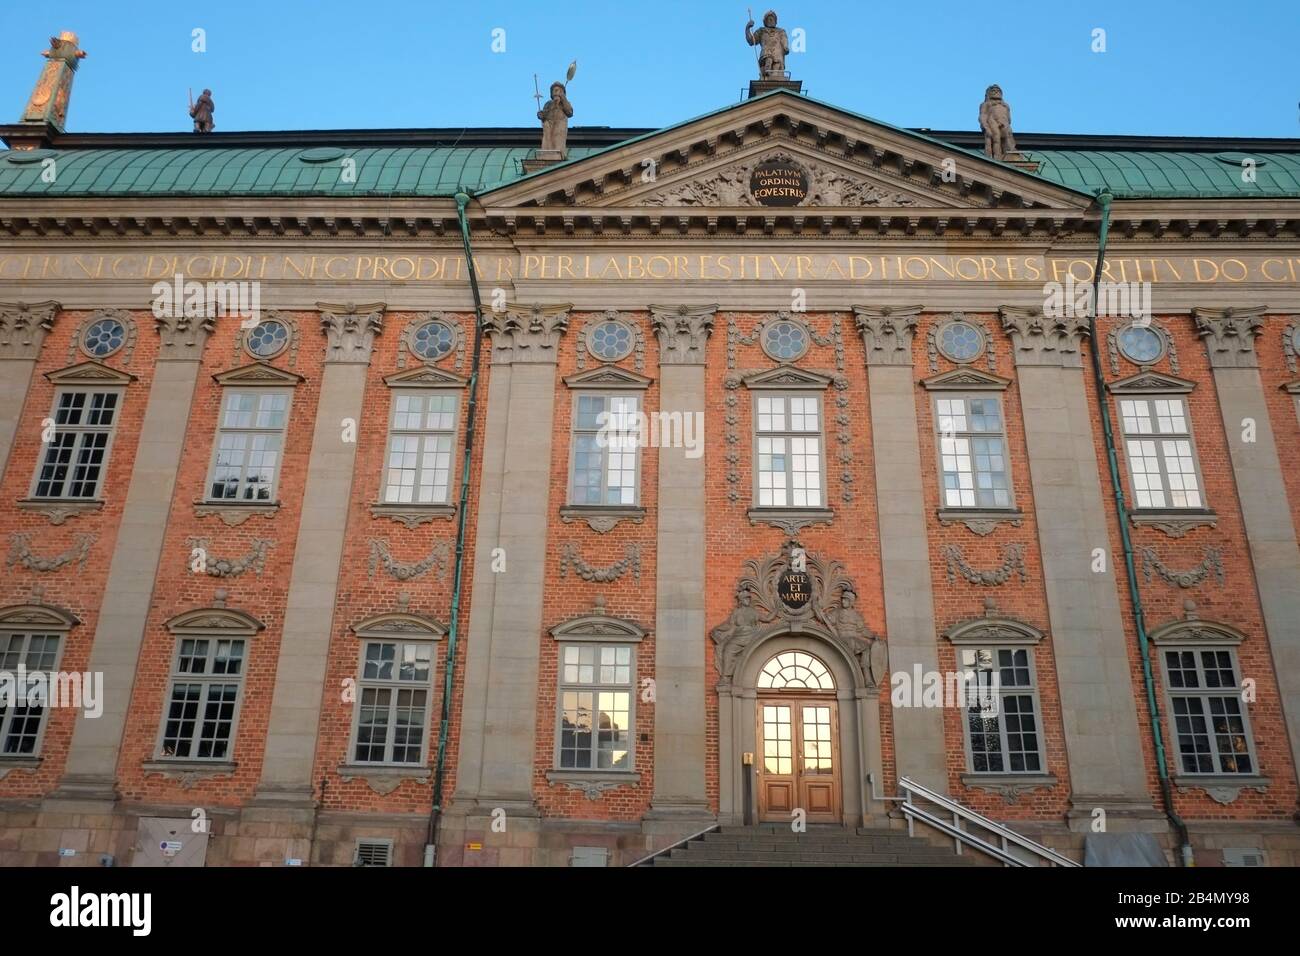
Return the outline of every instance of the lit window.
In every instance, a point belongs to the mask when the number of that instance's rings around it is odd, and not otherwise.
[[[758,507],[784,507],[815,508],[823,506],[823,471],[820,397],[813,395],[760,395],[755,396],[756,495]]]
[[[1184,400],[1177,398],[1125,399],[1119,402],[1135,507],[1139,509],[1183,508],[1202,508],[1204,504],[1198,470]]]
[[[390,427],[384,497],[386,503],[446,504],[449,500],[458,400],[455,394],[399,390],[394,394]]]
[[[633,395],[604,395],[583,392],[575,395],[573,422],[573,462],[571,480],[570,504],[579,505],[637,505],[639,501],[639,480],[640,431],[639,398]]]
[[[54,678],[59,648],[60,635],[17,632],[0,632],[0,672],[8,676],[8,688],[0,688],[0,758],[34,756],[39,752],[41,734],[50,705],[49,695],[55,686]],[[17,672],[20,666],[25,669],[25,676],[20,680]]]
[[[224,394],[209,487],[209,499],[270,502],[274,500],[290,396],[284,391],[228,389]]]
[[[936,422],[939,438],[943,506],[949,508],[1010,508],[1012,504],[1004,429],[999,399],[992,397],[936,398]]]
[[[433,645],[429,642],[407,642],[367,641],[363,647],[357,718],[353,750],[355,762],[404,765],[421,764],[425,760],[432,674]]]
[[[834,678],[823,662],[809,654],[793,651],[781,653],[771,658],[764,666],[758,677],[757,684],[758,689],[778,689],[791,688],[813,690],[835,690]]]
[[[559,769],[632,770],[631,746],[633,666],[631,645],[568,644],[560,646],[559,717]]]
[[[1163,652],[1171,718],[1182,772],[1190,774],[1253,774],[1257,769],[1233,651],[1227,647],[1167,649]]]
[[[242,685],[246,642],[239,638],[179,638],[164,723],[160,756],[166,759],[223,760],[229,758],[233,739],[237,706]]]
[[[33,497],[41,498],[94,499],[102,486],[109,446],[121,398],[118,391],[61,391],[56,396],[52,417],[54,426],[37,471]]]
[[[1036,692],[1032,652],[1027,648],[964,648],[960,649],[961,663],[966,677],[967,733],[972,771],[978,773],[1043,773],[1041,737],[1036,710]]]

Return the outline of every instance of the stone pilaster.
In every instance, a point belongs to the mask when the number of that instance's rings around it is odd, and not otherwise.
[[[1128,648],[1118,594],[1120,558],[1112,552],[1102,497],[1110,479],[1099,471],[1094,440],[1098,427],[1089,409],[1081,345],[1089,330],[1085,319],[1047,317],[1035,310],[1006,307],[1000,310],[1003,329],[1010,336],[1016,364],[1053,645],[1072,788],[1073,817],[1086,824],[1094,807],[1104,807],[1110,820],[1153,815],[1140,742]],[[1094,548],[1106,552],[1105,572],[1094,572]]]
[[[318,303],[322,332],[326,340],[326,352],[280,646],[263,764],[256,802],[264,806],[308,807],[312,803],[314,762],[327,655],[348,515],[356,452],[356,442],[342,442],[342,421],[361,420],[367,373],[374,339],[382,329],[384,303],[344,306]]]
[[[511,306],[484,319],[493,350],[483,443],[483,466],[478,519],[454,812],[468,814],[502,808],[515,817],[536,816],[531,784],[536,730],[536,701],[543,608],[557,352],[559,340],[567,328],[569,306]],[[502,572],[496,550],[505,561]]]
[[[1197,309],[1193,313],[1198,332],[1205,342],[1210,361],[1265,624],[1279,689],[1294,765],[1300,769],[1300,553],[1258,363],[1254,340],[1263,330],[1263,309]],[[1254,423],[1253,441],[1243,440],[1250,422]]]
[[[710,816],[706,788],[705,694],[706,690],[705,552],[706,505],[704,456],[689,458],[684,448],[660,448],[658,456],[658,495],[656,600],[654,786],[649,818],[701,820]],[[671,414],[703,415],[705,404],[705,355],[716,307],[651,307],[652,323],[660,344],[660,409]]]
[[[4,471],[41,347],[60,310],[60,304],[51,300],[39,303],[0,303],[0,476]]]
[[[161,342],[126,495],[124,509],[109,568],[88,669],[103,674],[103,712],[97,719],[77,718],[64,776],[54,796],[114,800],[118,758],[158,569],[164,537],[198,377],[203,347],[213,327],[213,318],[158,317],[155,322]]]
[[[856,321],[866,354],[885,607],[885,625],[891,672],[911,674],[918,667],[927,674],[939,669],[925,503],[922,494],[921,466],[912,347],[920,306],[891,309],[854,306]],[[938,708],[897,707],[892,710],[896,772],[942,793],[948,790],[942,714]]]

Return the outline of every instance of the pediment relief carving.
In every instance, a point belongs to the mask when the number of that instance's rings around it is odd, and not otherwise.
[[[957,623],[943,632],[944,637],[955,645],[988,644],[1038,644],[1044,637],[1043,632],[1024,621],[999,611],[991,599],[986,599],[982,616]]]
[[[98,361],[87,360],[65,368],[45,373],[48,380],[56,384],[126,385],[136,380],[136,376],[110,367]]]
[[[402,610],[372,616],[354,624],[351,629],[359,637],[388,637],[421,638],[433,640],[441,639],[447,631],[435,618]]]
[[[646,205],[772,208],[778,215],[783,207],[761,207],[749,198],[749,173],[755,164],[784,154],[808,170],[810,190],[800,207],[888,207],[892,205],[949,208],[1053,208],[1080,212],[1089,206],[1092,197],[993,161],[979,154],[793,94],[778,94],[752,100],[490,191],[497,206],[628,207]]]
[[[1175,376],[1149,371],[1144,371],[1110,383],[1106,386],[1110,392],[1114,394],[1159,393],[1169,394],[1188,393],[1194,389],[1195,383]]]
[[[924,379],[921,383],[927,390],[1005,390],[1010,384],[1012,380],[973,368],[963,367]]]
[[[413,369],[388,375],[384,379],[385,384],[391,387],[426,388],[465,388],[469,381],[463,377],[432,366],[422,366]]]
[[[771,369],[749,373],[738,373],[740,383],[751,389],[825,390],[836,381],[833,375],[789,365],[781,365]]]
[[[263,623],[245,612],[225,607],[210,607],[196,609],[176,615],[165,622],[165,626],[174,634],[184,636],[199,634],[220,634],[252,637],[265,627]]]
[[[285,386],[292,387],[306,380],[303,376],[283,370],[262,362],[257,362],[214,374],[213,379],[219,384],[228,386],[233,385]]]
[[[609,616],[605,611],[603,598],[598,597],[591,612],[568,620],[552,628],[549,632],[553,638],[559,641],[592,641],[639,642],[649,633],[634,621]]]
[[[646,389],[653,383],[653,379],[615,366],[604,366],[564,377],[564,383],[571,388],[614,389],[623,390],[627,389],[640,390]]]
[[[79,619],[70,612],[58,607],[39,604],[24,604],[0,608],[0,628],[8,629],[12,628],[25,630],[46,629],[56,631],[65,631],[80,623]]]

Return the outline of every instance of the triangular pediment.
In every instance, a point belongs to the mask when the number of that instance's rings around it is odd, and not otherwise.
[[[110,367],[94,360],[88,360],[68,367],[45,373],[48,380],[57,384],[125,385],[136,380],[136,376]]]
[[[962,367],[925,379],[920,383],[929,390],[1005,390],[1012,380],[974,368]]]
[[[930,210],[1060,210],[1078,213],[1088,208],[1093,197],[1048,181],[1023,170],[909,130],[899,128],[781,90],[526,176],[490,192],[495,207],[686,208],[745,209],[779,215],[810,208]],[[807,178],[795,205],[777,205],[773,197],[757,198],[750,184],[755,167],[768,162],[794,164]]]
[[[283,370],[262,362],[257,362],[214,374],[213,379],[221,385],[287,386],[292,387],[306,380],[303,376]]]
[[[391,387],[430,388],[464,388],[468,383],[467,379],[432,366],[422,366],[417,368],[389,375],[384,378],[385,384]]]
[[[615,366],[603,366],[563,378],[565,384],[571,388],[627,389],[644,390],[652,384],[653,379]]]
[[[1110,392],[1114,394],[1163,393],[1188,393],[1194,389],[1196,383],[1171,375],[1150,371],[1143,371],[1111,383],[1107,386]]]
[[[773,388],[799,390],[823,390],[829,387],[834,381],[831,375],[787,365],[783,365],[772,369],[743,375],[740,379],[746,387],[751,389],[764,388]]]

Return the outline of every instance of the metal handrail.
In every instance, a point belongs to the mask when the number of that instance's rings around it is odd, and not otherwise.
[[[647,855],[627,865],[628,868],[635,867],[663,854],[667,853],[676,848],[692,841],[702,836],[706,833],[710,832],[719,828],[720,824],[715,822],[704,829]]]
[[[914,819],[919,819],[958,840],[957,850],[959,854],[963,842],[1000,860],[1007,865],[1021,867],[1031,865],[1009,852],[1009,844],[1014,844],[1051,865],[1077,868],[1080,864],[946,797],[919,784],[907,777],[899,779],[899,787],[907,794],[900,809],[909,817],[909,830]],[[918,795],[952,814],[953,820],[949,823],[911,801],[914,795]],[[960,823],[963,819],[992,833],[1000,839],[1001,848],[960,827]]]

